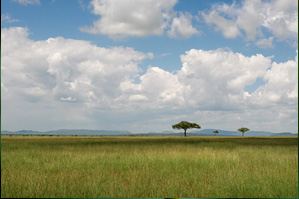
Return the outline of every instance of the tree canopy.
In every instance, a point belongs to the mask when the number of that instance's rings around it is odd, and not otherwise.
[[[185,121],[181,121],[180,123],[173,125],[172,126],[173,129],[177,129],[181,130],[179,129],[184,129],[184,135],[186,138],[186,133],[187,129],[193,128],[197,128],[200,129],[201,127],[196,123],[192,123]]]
[[[243,128],[239,128],[238,131],[242,132],[242,136],[244,136],[244,133],[248,131],[249,131],[251,130],[245,127],[241,127]]]

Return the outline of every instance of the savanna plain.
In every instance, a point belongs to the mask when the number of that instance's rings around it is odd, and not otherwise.
[[[292,138],[288,137],[222,137],[218,136],[204,137],[135,137],[125,136],[121,137],[95,136],[1,136],[1,198],[37,197],[46,198],[75,198],[182,198],[247,198],[298,198],[298,137]]]

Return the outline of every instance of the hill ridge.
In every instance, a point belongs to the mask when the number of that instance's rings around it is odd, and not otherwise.
[[[29,130],[11,131],[2,130],[1,133],[3,135],[113,135],[118,136],[116,135],[141,136],[182,136],[184,132],[166,131],[159,132],[137,133],[132,133],[128,131],[116,130],[98,130],[78,129],[57,129],[59,130],[43,131],[45,132]],[[298,136],[298,134],[290,133],[291,132],[274,133],[266,131],[250,131],[245,133],[245,136]],[[216,134],[213,133],[216,129],[204,129],[196,131],[191,131],[187,132],[187,136],[211,136]],[[243,134],[237,131],[233,131],[221,130],[217,129],[220,132],[215,136],[240,136]]]

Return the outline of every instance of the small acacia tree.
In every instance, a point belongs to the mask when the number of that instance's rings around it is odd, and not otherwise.
[[[242,136],[244,136],[244,133],[248,131],[249,131],[251,130],[245,127],[241,127],[243,128],[239,128],[238,131],[242,132]]]
[[[216,137],[216,134],[220,133],[217,131],[219,130],[216,130],[212,132],[215,134]]]
[[[186,133],[187,129],[193,128],[197,128],[199,129],[201,128],[198,124],[194,123],[190,123],[186,121],[181,121],[180,123],[173,125],[172,126],[173,129],[177,129],[181,130],[179,129],[184,129],[184,135],[186,138]]]

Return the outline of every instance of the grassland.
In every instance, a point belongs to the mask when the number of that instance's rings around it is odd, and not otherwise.
[[[237,198],[254,197],[273,198],[298,198],[298,138],[288,138],[220,137],[216,136],[210,137],[78,137],[15,137],[1,136],[1,197],[37,197],[48,198],[52,197],[83,198],[142,198],[146,197],[151,198],[176,197],[201,198],[215,197],[220,198],[232,197]]]

